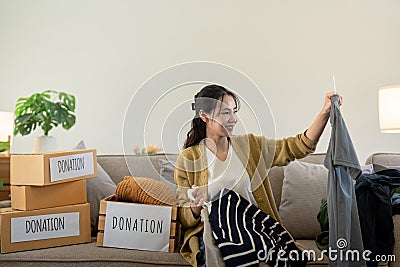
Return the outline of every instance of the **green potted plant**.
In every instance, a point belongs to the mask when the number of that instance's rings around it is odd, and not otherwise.
[[[0,152],[4,152],[9,150],[10,148],[10,142],[8,141],[0,141]]]
[[[15,109],[15,118],[14,135],[20,134],[23,136],[28,135],[38,127],[42,128],[44,135],[35,138],[34,152],[38,152],[51,151],[56,149],[56,145],[55,138],[49,136],[49,132],[54,128],[60,125],[67,130],[71,128],[76,123],[76,118],[74,114],[75,110],[75,97],[69,94],[52,90],[46,90],[41,93],[37,93],[25,98],[18,98]]]

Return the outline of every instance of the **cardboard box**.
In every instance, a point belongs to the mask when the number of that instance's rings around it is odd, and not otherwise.
[[[31,210],[72,205],[87,203],[86,180],[79,180],[75,181],[45,186],[11,186],[11,208],[19,210]]]
[[[171,252],[176,252],[179,239],[179,225],[177,221],[177,207],[159,206],[131,203],[110,201],[114,197],[112,196],[102,200],[100,204],[97,243],[98,246],[123,248],[132,249]]]
[[[8,185],[10,184],[10,155],[8,154],[1,154],[0,157],[0,180],[4,181],[3,182],[3,184]]]
[[[12,185],[32,185],[41,186],[88,178],[97,177],[97,163],[96,150],[92,149],[90,150],[78,150],[46,153],[34,154],[27,154],[11,155],[11,160],[10,181]]]
[[[17,211],[10,208],[6,208],[0,209],[0,239],[1,253],[5,253],[45,248],[82,243],[91,242],[90,211],[90,203],[38,210],[28,211]]]

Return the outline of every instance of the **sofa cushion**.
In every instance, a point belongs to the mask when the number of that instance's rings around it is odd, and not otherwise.
[[[400,153],[374,153],[367,158],[366,163],[367,164],[378,164],[383,166],[390,167],[400,166]]]
[[[284,177],[283,171],[284,167],[280,166],[276,166],[272,168],[271,168],[268,174],[269,179],[277,207],[279,208],[282,194],[283,179]],[[323,153],[315,153],[309,155],[304,158],[298,161],[305,162],[316,164],[323,164],[325,158],[325,154]]]
[[[304,255],[308,258],[307,267],[310,266],[327,266],[329,262],[329,259],[326,252],[322,253],[317,247],[314,240],[298,240],[297,239],[296,244],[303,252],[302,256],[303,255]]]
[[[104,169],[97,162],[98,174],[96,178],[86,179],[87,200],[90,204],[90,211],[91,227],[92,237],[97,235],[98,222],[100,202],[102,199],[110,195],[114,194],[116,188],[116,184],[112,181],[110,177]],[[73,149],[86,149],[84,141],[80,141]]]
[[[284,168],[284,177],[283,182],[281,202],[279,207],[279,211],[282,222],[286,229],[292,234],[295,239],[314,239],[321,232],[317,217],[321,203],[321,199],[326,198],[326,191],[328,174],[328,170],[322,165],[308,163],[304,162],[294,161]]]
[[[173,191],[174,192],[176,192],[176,185],[174,179],[175,162],[173,162],[170,160],[159,159],[160,173],[161,181],[168,185]]]
[[[129,175],[139,177],[146,177],[155,179],[160,181],[160,170],[159,159],[162,159],[174,162],[176,161],[178,155],[174,154],[155,154],[153,155],[98,155],[97,160],[108,174],[109,173],[111,178],[116,184],[122,181],[124,177]]]
[[[174,266],[190,266],[179,253],[172,253],[125,249],[104,247],[97,247],[94,238],[91,243],[82,244],[59,247],[28,251],[5,254],[1,254],[0,259],[0,266],[4,267],[8,266],[13,267],[18,266],[41,267],[66,266],[64,267],[73,266],[92,267],[105,266],[109,267],[116,266]]]

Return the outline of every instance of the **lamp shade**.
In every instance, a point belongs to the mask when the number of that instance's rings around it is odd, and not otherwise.
[[[400,133],[400,85],[391,86],[383,87],[379,89],[379,119],[381,132],[388,133]]]

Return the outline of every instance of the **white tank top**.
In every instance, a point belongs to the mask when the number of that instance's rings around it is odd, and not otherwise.
[[[248,201],[257,206],[257,204],[255,200],[251,190],[250,179],[248,174],[245,168],[236,153],[233,149],[231,145],[229,145],[228,154],[225,161],[220,161],[210,149],[206,147],[206,156],[208,165],[208,192],[209,200],[223,188],[226,188],[235,191],[248,200]]]

